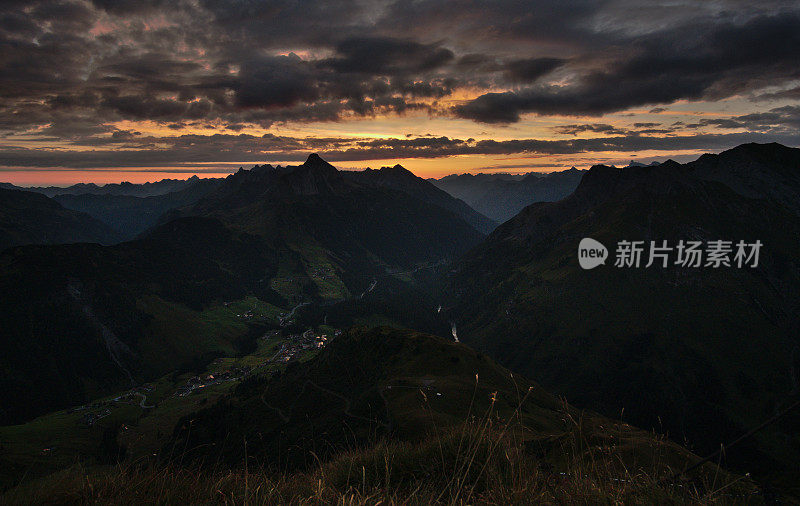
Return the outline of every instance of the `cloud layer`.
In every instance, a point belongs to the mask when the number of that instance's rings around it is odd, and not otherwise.
[[[540,0],[535,3],[503,0],[402,0],[383,2],[372,0],[38,0],[10,1],[0,9],[0,166],[51,166],[125,166],[232,159],[254,161],[315,147],[336,157],[427,157],[466,154],[549,152],[568,153],[576,149],[629,150],[631,146],[695,146],[708,150],[747,131],[753,139],[785,139],[797,134],[800,69],[800,9],[795,2],[724,0],[712,2],[642,2],[631,0]],[[530,118],[564,118],[563,124],[550,128],[553,138],[505,140],[458,141],[440,131],[435,138],[368,140],[355,137],[317,141],[296,136],[237,136],[257,128],[410,115],[503,128]],[[756,109],[722,117],[697,117],[679,123],[642,120],[627,124],[583,120],[640,108],[656,114],[672,104],[689,101],[713,103],[734,97],[750,100]],[[137,122],[174,131],[175,135],[136,135]],[[209,135],[185,135],[186,129],[209,129]]]

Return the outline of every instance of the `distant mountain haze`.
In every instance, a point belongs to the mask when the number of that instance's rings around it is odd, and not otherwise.
[[[471,174],[453,175],[438,179],[430,180],[433,184],[465,202],[474,209],[493,220],[502,223],[514,216],[525,207],[535,202],[543,202],[556,201],[567,196],[577,187],[584,172],[573,167],[568,170],[546,174],[529,173],[523,176],[513,176],[505,174]]]

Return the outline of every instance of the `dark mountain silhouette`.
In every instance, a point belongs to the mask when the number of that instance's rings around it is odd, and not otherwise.
[[[453,197],[445,191],[438,188],[430,181],[417,177],[399,164],[392,167],[383,167],[378,170],[367,169],[363,171],[349,171],[344,173],[345,176],[362,184],[371,186],[395,189],[405,192],[420,199],[448,210],[459,216],[481,233],[488,234],[496,227],[497,223],[489,219],[472,208],[462,200]]]
[[[508,175],[468,174],[447,177],[437,180],[432,180],[433,184],[462,200],[479,212],[500,223],[504,222],[518,213],[525,207],[535,202],[547,202],[556,201],[568,195],[577,187],[584,172],[573,167],[568,170],[546,174],[530,173],[521,177],[513,177]]]
[[[359,293],[368,287],[373,276],[386,274],[387,270],[407,269],[455,258],[484,237],[460,216],[449,210],[430,202],[430,198],[415,191],[399,190],[364,177],[339,171],[316,155],[311,155],[303,165],[285,167],[266,165],[240,171],[228,177],[220,187],[196,203],[169,215],[198,215],[218,218],[230,226],[283,243],[286,250],[297,254],[295,265],[285,267],[291,272],[303,274],[320,267],[329,268],[342,283],[342,293]]]
[[[592,167],[573,194],[558,202],[533,204],[501,226],[461,262],[451,284],[460,338],[481,348],[510,368],[529,375],[578,404],[612,415],[623,411],[626,419],[645,427],[663,428],[676,440],[688,439],[701,453],[714,450],[770,416],[797,396],[797,372],[800,365],[800,265],[800,220],[795,205],[800,194],[797,178],[799,150],[782,146],[750,144],[683,165],[670,161],[654,167]],[[760,241],[764,244],[758,268],[666,267],[618,268],[613,265],[616,243],[622,239],[652,241],[701,240]],[[796,413],[775,424],[726,454],[730,463],[766,474],[777,469],[790,470],[800,453],[797,431],[800,421]],[[586,272],[577,265],[577,245],[583,237],[591,237],[609,247],[611,257],[605,265]]]
[[[56,201],[38,193],[0,188],[0,251],[13,246],[29,244],[52,244],[82,242],[113,243],[119,239],[119,235],[109,227],[87,214],[66,209]]]
[[[782,205],[800,214],[800,202],[797,191],[800,186],[800,150],[775,143],[767,144],[758,144],[752,143],[742,145],[716,155],[706,154],[687,165],[696,177],[706,180],[722,182],[743,196],[755,199],[765,199]]]

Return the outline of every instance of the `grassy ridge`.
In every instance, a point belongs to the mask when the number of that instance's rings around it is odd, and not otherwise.
[[[502,504],[573,503],[696,504],[749,504],[761,502],[756,490],[747,478],[731,476],[708,464],[688,477],[665,481],[682,462],[674,460],[672,444],[652,438],[647,458],[636,462],[625,447],[612,440],[597,440],[582,422],[567,415],[568,429],[548,443],[550,451],[543,451],[544,445],[531,445],[523,436],[525,429],[516,418],[500,423],[491,407],[486,413],[466,418],[461,426],[433,431],[432,435],[414,443],[381,439],[369,446],[342,451],[327,462],[303,472],[277,473],[247,463],[235,470],[215,470],[188,468],[173,464],[143,463],[88,469],[78,465],[8,491],[0,499],[7,504],[97,504]]]
[[[176,385],[185,384],[191,374],[164,376],[146,392],[148,409],[140,407],[138,398],[124,398],[107,417],[88,427],[78,425],[82,412],[58,412],[22,426],[0,428],[0,444],[4,449],[0,463],[5,473],[15,473],[0,502],[14,504],[150,503],[241,504],[254,502],[308,504],[440,503],[627,502],[726,502],[751,500],[756,490],[747,478],[730,475],[709,462],[676,481],[665,479],[697,462],[700,458],[660,436],[570,406],[524,378],[517,377],[467,346],[408,330],[381,328],[352,330],[288,366],[276,363],[245,379],[213,385],[186,396],[174,396]],[[284,341],[272,334],[260,339],[257,351],[245,357],[216,359],[202,376],[262,363],[275,354]]]

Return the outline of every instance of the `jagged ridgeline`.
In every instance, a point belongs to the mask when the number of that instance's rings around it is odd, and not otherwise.
[[[461,261],[450,285],[455,308],[450,316],[459,323],[459,338],[483,350],[513,370],[523,372],[575,403],[616,417],[624,410],[625,419],[644,427],[665,431],[677,441],[687,440],[701,452],[713,451],[773,415],[797,398],[800,366],[800,215],[800,150],[773,144],[748,144],[683,165],[670,161],[654,167],[615,168],[597,165],[585,174],[575,193],[558,202],[533,204],[502,226]],[[679,240],[763,242],[758,268],[656,266],[620,269],[614,266],[615,245],[622,240],[667,241],[674,246]],[[729,463],[761,475],[795,470],[800,451],[800,413],[794,412],[726,453]],[[577,245],[586,236],[608,246],[611,257],[604,266],[583,271],[578,264]]]

